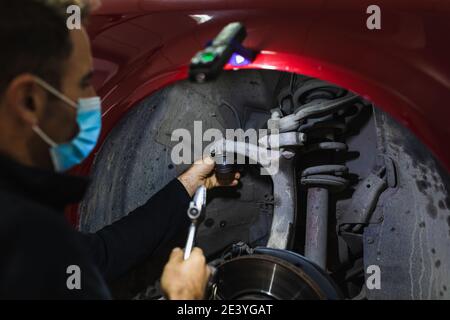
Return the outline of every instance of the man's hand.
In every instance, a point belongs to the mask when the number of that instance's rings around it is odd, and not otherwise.
[[[209,157],[205,157],[204,159],[201,159],[195,162],[188,170],[178,177],[178,179],[184,186],[190,195],[193,196],[195,192],[201,185],[205,185],[206,189],[211,189],[215,187],[226,186],[236,186],[240,177],[239,173],[235,173],[235,180],[233,180],[231,184],[227,185],[221,185],[218,181],[213,171],[215,166],[215,162],[213,158]]]
[[[161,280],[161,287],[166,297],[171,300],[183,300],[202,299],[210,276],[210,269],[206,264],[206,260],[201,249],[197,248],[193,249],[188,260],[183,260],[183,251],[179,248],[175,248],[172,252],[168,262],[164,269]]]

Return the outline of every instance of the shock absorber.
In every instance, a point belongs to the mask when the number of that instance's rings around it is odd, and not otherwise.
[[[302,172],[301,183],[307,190],[307,213],[306,222],[305,245],[305,256],[318,265],[325,269],[326,265],[327,247],[327,240],[329,196],[330,192],[338,192],[344,190],[348,184],[348,180],[340,176],[345,174],[348,171],[346,166],[342,165],[318,165],[320,166],[309,167]],[[337,150],[344,150],[344,147],[338,146],[343,148]]]
[[[330,198],[330,193],[342,192],[348,186],[348,180],[344,177],[348,171],[346,165],[335,162],[335,156],[337,152],[347,151],[347,145],[343,142],[338,141],[339,137],[346,131],[345,111],[350,105],[354,104],[351,99],[352,94],[342,89],[318,80],[308,80],[298,87],[293,95],[293,101],[298,114],[307,108],[311,110],[298,129],[298,131],[305,133],[308,138],[308,145],[303,148],[302,155],[304,160],[306,155],[313,160],[314,165],[305,168],[301,174],[300,183],[307,191],[306,220],[305,245],[304,252],[305,256],[322,268],[326,270],[327,248],[327,235]],[[318,106],[318,112],[314,112],[314,105]]]

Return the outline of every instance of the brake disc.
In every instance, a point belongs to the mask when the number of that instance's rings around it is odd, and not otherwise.
[[[226,261],[217,267],[217,271],[213,288],[212,299],[227,300],[308,300],[326,299],[329,298],[325,292],[314,278],[314,273],[308,274],[308,272],[284,260],[272,256],[261,254],[250,255],[242,256]]]

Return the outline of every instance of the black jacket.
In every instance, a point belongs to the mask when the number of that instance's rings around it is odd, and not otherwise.
[[[127,216],[93,234],[84,234],[76,231],[66,222],[63,211],[65,206],[81,200],[88,183],[88,179],[23,166],[0,155],[0,299],[106,299],[111,297],[105,281],[115,279],[152,254],[159,244],[188,229],[189,222],[186,213],[190,198],[182,184],[176,178],[143,205],[132,212]],[[66,282],[73,273],[68,267],[72,265],[78,266],[80,271],[81,289],[69,289]]]

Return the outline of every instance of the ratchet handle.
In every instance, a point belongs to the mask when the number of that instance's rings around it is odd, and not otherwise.
[[[196,232],[196,225],[193,221],[190,226],[189,228],[188,237],[186,243],[186,245],[184,251],[184,260],[190,259],[189,258],[191,253],[194,245],[195,236]]]
[[[191,224],[189,228],[188,235],[184,252],[184,260],[189,259],[191,253],[194,245],[196,231],[197,223],[204,210],[206,203],[206,187],[202,184],[196,191],[193,197],[193,199],[190,203],[187,212],[188,217],[191,221]]]

